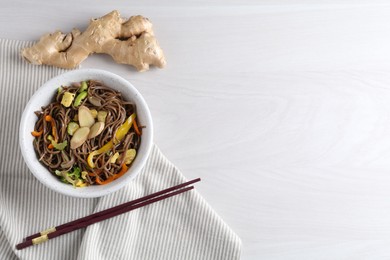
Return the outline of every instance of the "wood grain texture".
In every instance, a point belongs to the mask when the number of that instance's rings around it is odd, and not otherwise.
[[[184,4],[178,1],[164,3],[157,1],[142,4],[119,1],[66,1],[1,1],[0,20],[0,38],[35,40],[43,33],[58,29],[69,30],[73,27],[84,27],[87,19],[117,8],[124,15],[143,14],[152,20],[159,43],[166,53],[168,64],[165,69],[138,73],[128,67],[115,64],[106,56],[93,56],[83,63],[83,67],[103,68],[119,74],[131,81],[143,94],[150,106],[155,124],[155,140],[166,156],[179,167],[188,178],[202,177],[204,181],[199,187],[199,191],[221,216],[243,240],[243,259],[390,259],[390,253],[390,118],[390,5],[385,1],[324,1],[320,4],[313,4],[309,1],[250,1],[243,3],[231,0],[227,6],[218,1],[202,1],[198,4],[194,1]]]

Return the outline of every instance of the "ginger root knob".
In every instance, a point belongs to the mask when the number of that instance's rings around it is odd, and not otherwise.
[[[31,47],[22,49],[21,54],[27,61],[33,64],[40,65],[45,64],[67,69],[71,69],[76,67],[92,53],[103,53],[108,54],[118,63],[132,65],[139,71],[143,71],[148,70],[151,64],[160,68],[164,67],[166,63],[164,55],[162,50],[158,44],[152,30],[152,23],[146,18],[139,15],[131,17],[127,20],[122,19],[118,11],[115,10],[100,18],[91,20],[89,25],[85,31],[81,33],[77,28],[67,34],[57,31],[51,34],[46,34],[41,37],[40,40]]]

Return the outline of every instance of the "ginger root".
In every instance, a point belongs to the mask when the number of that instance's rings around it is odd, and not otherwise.
[[[139,71],[144,71],[149,69],[149,65],[154,65],[160,68],[164,67],[166,63],[162,49],[159,46],[152,30],[152,24],[148,19],[139,15],[131,17],[127,20],[122,19],[118,11],[115,10],[98,19],[92,19],[86,30],[82,34],[77,28],[67,34],[57,31],[52,34],[43,35],[38,42],[31,47],[22,49],[21,55],[29,62],[33,64],[40,65],[45,64],[67,69],[71,69],[76,67],[92,53],[103,53],[108,54],[118,63],[132,65]]]

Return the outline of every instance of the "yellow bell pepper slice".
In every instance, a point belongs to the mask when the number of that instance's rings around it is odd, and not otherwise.
[[[114,138],[105,144],[104,146],[97,150],[92,152],[88,155],[87,161],[88,165],[92,168],[95,168],[95,165],[93,161],[93,157],[109,151],[114,145],[118,143],[123,139],[130,129],[133,123],[136,116],[135,112],[133,114],[129,116],[127,120],[119,127],[116,133]]]
[[[133,124],[134,120],[136,116],[136,115],[134,112],[133,114],[129,116],[127,120],[119,127],[115,135],[114,142],[115,144],[121,141],[129,131],[131,127]]]

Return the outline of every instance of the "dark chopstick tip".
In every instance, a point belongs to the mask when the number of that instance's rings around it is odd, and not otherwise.
[[[32,245],[32,241],[30,240],[28,241],[26,241],[16,245],[15,248],[18,250],[20,250]]]

